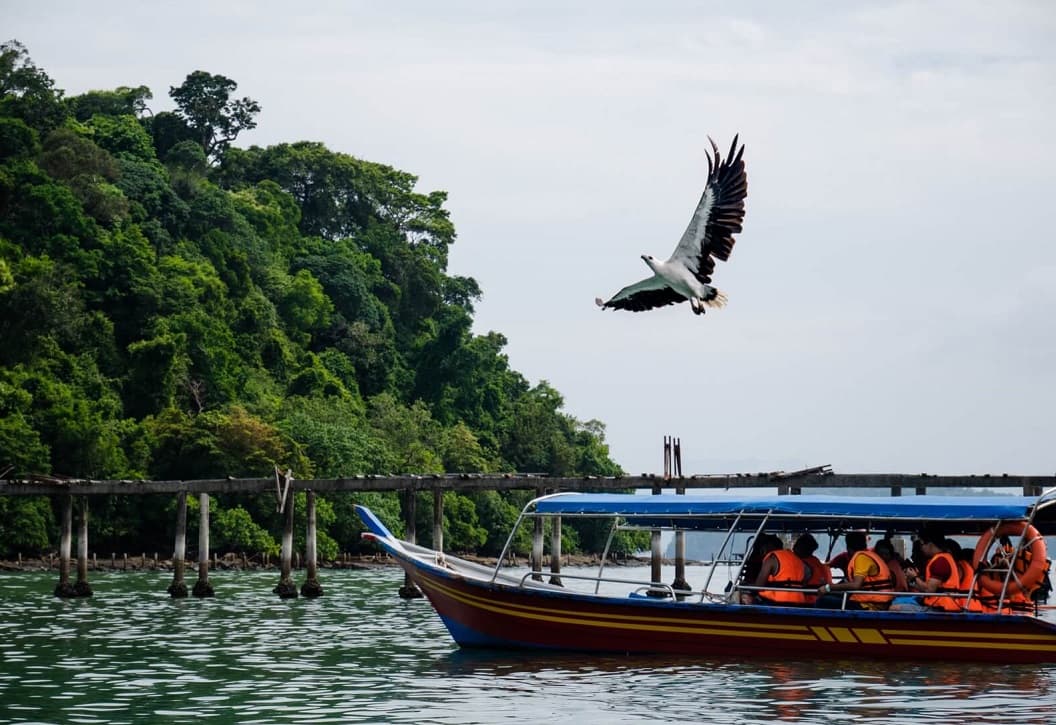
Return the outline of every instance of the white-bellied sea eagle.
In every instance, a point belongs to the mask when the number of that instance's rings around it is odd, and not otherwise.
[[[664,262],[648,254],[641,257],[653,272],[652,276],[621,289],[607,301],[596,297],[596,303],[602,308],[622,309],[637,312],[689,300],[694,314],[703,314],[707,307],[724,307],[728,298],[710,283],[716,259],[727,261],[735,241],[733,235],[741,231],[744,214],[744,202],[747,192],[747,179],[742,158],[744,146],[737,147],[738,139],[735,135],[726,159],[722,158],[714,141],[709,136],[714,156],[708,155],[709,172],[704,192],[682,237],[670,258]]]

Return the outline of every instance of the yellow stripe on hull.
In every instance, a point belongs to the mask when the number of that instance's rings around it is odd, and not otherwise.
[[[665,616],[660,622],[654,614],[620,614],[600,612],[572,612],[536,604],[498,603],[487,597],[458,590],[430,577],[423,577],[418,583],[424,591],[452,599],[476,610],[503,615],[510,618],[595,628],[730,637],[762,641],[773,640],[798,641],[839,644],[860,644],[889,647],[918,647],[959,649],[974,648],[1056,652],[1056,635],[1049,633],[1006,633],[959,631],[914,630],[901,628],[774,624]]]
[[[493,612],[516,618],[610,629],[614,629],[755,638],[815,641],[816,637],[805,626],[734,623],[715,621],[702,621],[676,618],[666,619],[664,624],[656,623],[655,617],[643,617],[630,615],[594,614],[579,614],[516,604],[498,605],[483,598],[464,594],[434,582],[428,584],[418,583],[424,589],[434,588],[447,596],[477,609]],[[774,632],[773,629],[796,630]],[[738,629],[753,631],[734,631]]]

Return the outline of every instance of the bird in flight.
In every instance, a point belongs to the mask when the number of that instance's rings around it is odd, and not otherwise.
[[[732,235],[741,231],[744,214],[744,202],[747,192],[747,180],[743,158],[744,145],[738,146],[738,136],[734,137],[727,157],[723,159],[715,143],[709,136],[714,157],[707,155],[709,171],[705,188],[687,228],[670,258],[663,262],[649,254],[641,257],[653,272],[651,276],[621,289],[607,301],[596,298],[596,304],[603,309],[610,308],[638,312],[689,300],[693,312],[701,316],[708,307],[721,308],[727,303],[726,295],[710,284],[716,258],[727,262],[735,240]]]

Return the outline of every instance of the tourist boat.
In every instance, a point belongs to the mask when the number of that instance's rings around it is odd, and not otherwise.
[[[1028,663],[1056,661],[1056,626],[1047,607],[1034,604],[1026,611],[1005,606],[1020,576],[1034,577],[1046,563],[1044,535],[1056,532],[1055,488],[1039,496],[940,496],[872,497],[807,495],[747,496],[725,491],[701,495],[555,494],[534,499],[523,510],[514,528],[540,517],[612,519],[612,531],[631,530],[688,532],[709,531],[723,543],[717,553],[696,570],[709,572],[701,589],[678,589],[651,579],[651,567],[621,568],[617,577],[606,572],[604,555],[596,574],[560,572],[563,587],[543,580],[550,572],[509,573],[499,564],[487,566],[397,539],[367,508],[357,507],[369,537],[394,557],[429,600],[457,644],[465,648],[523,648],[606,653],[695,655],[708,657],[837,658],[870,658]],[[1002,601],[988,612],[947,612],[918,607],[863,610],[741,604],[738,576],[751,542],[763,532],[792,536],[807,531],[832,542],[851,529],[899,537],[904,541],[923,526],[941,526],[946,536],[976,537],[977,574]],[[988,562],[991,545],[1005,535],[1019,561],[1033,554],[1032,570],[1025,575],[1012,567],[996,572]],[[642,571],[645,581],[635,579],[626,572]]]

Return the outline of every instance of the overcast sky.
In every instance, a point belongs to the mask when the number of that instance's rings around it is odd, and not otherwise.
[[[663,435],[681,437],[686,474],[778,470],[831,463],[838,472],[1051,474],[1056,471],[1056,260],[1052,227],[1056,188],[1056,5],[1050,2],[732,3],[552,2],[50,2],[5,3],[3,27],[69,95],[123,85],[151,87],[155,112],[173,107],[167,91],[196,69],[229,77],[262,106],[257,129],[240,137],[239,146],[309,140],[419,175],[419,191],[446,190],[458,235],[448,271],[477,278],[483,290],[475,330],[505,333],[512,366],[535,383],[545,378],[563,394],[571,415],[604,421],[614,459],[630,473],[660,471]],[[673,250],[704,187],[708,133],[725,150],[736,132],[744,140],[749,187],[745,224],[728,263],[719,262],[713,282],[729,296],[729,307],[697,318],[685,304],[646,313],[600,312],[592,301],[646,276],[643,252],[666,258]]]

